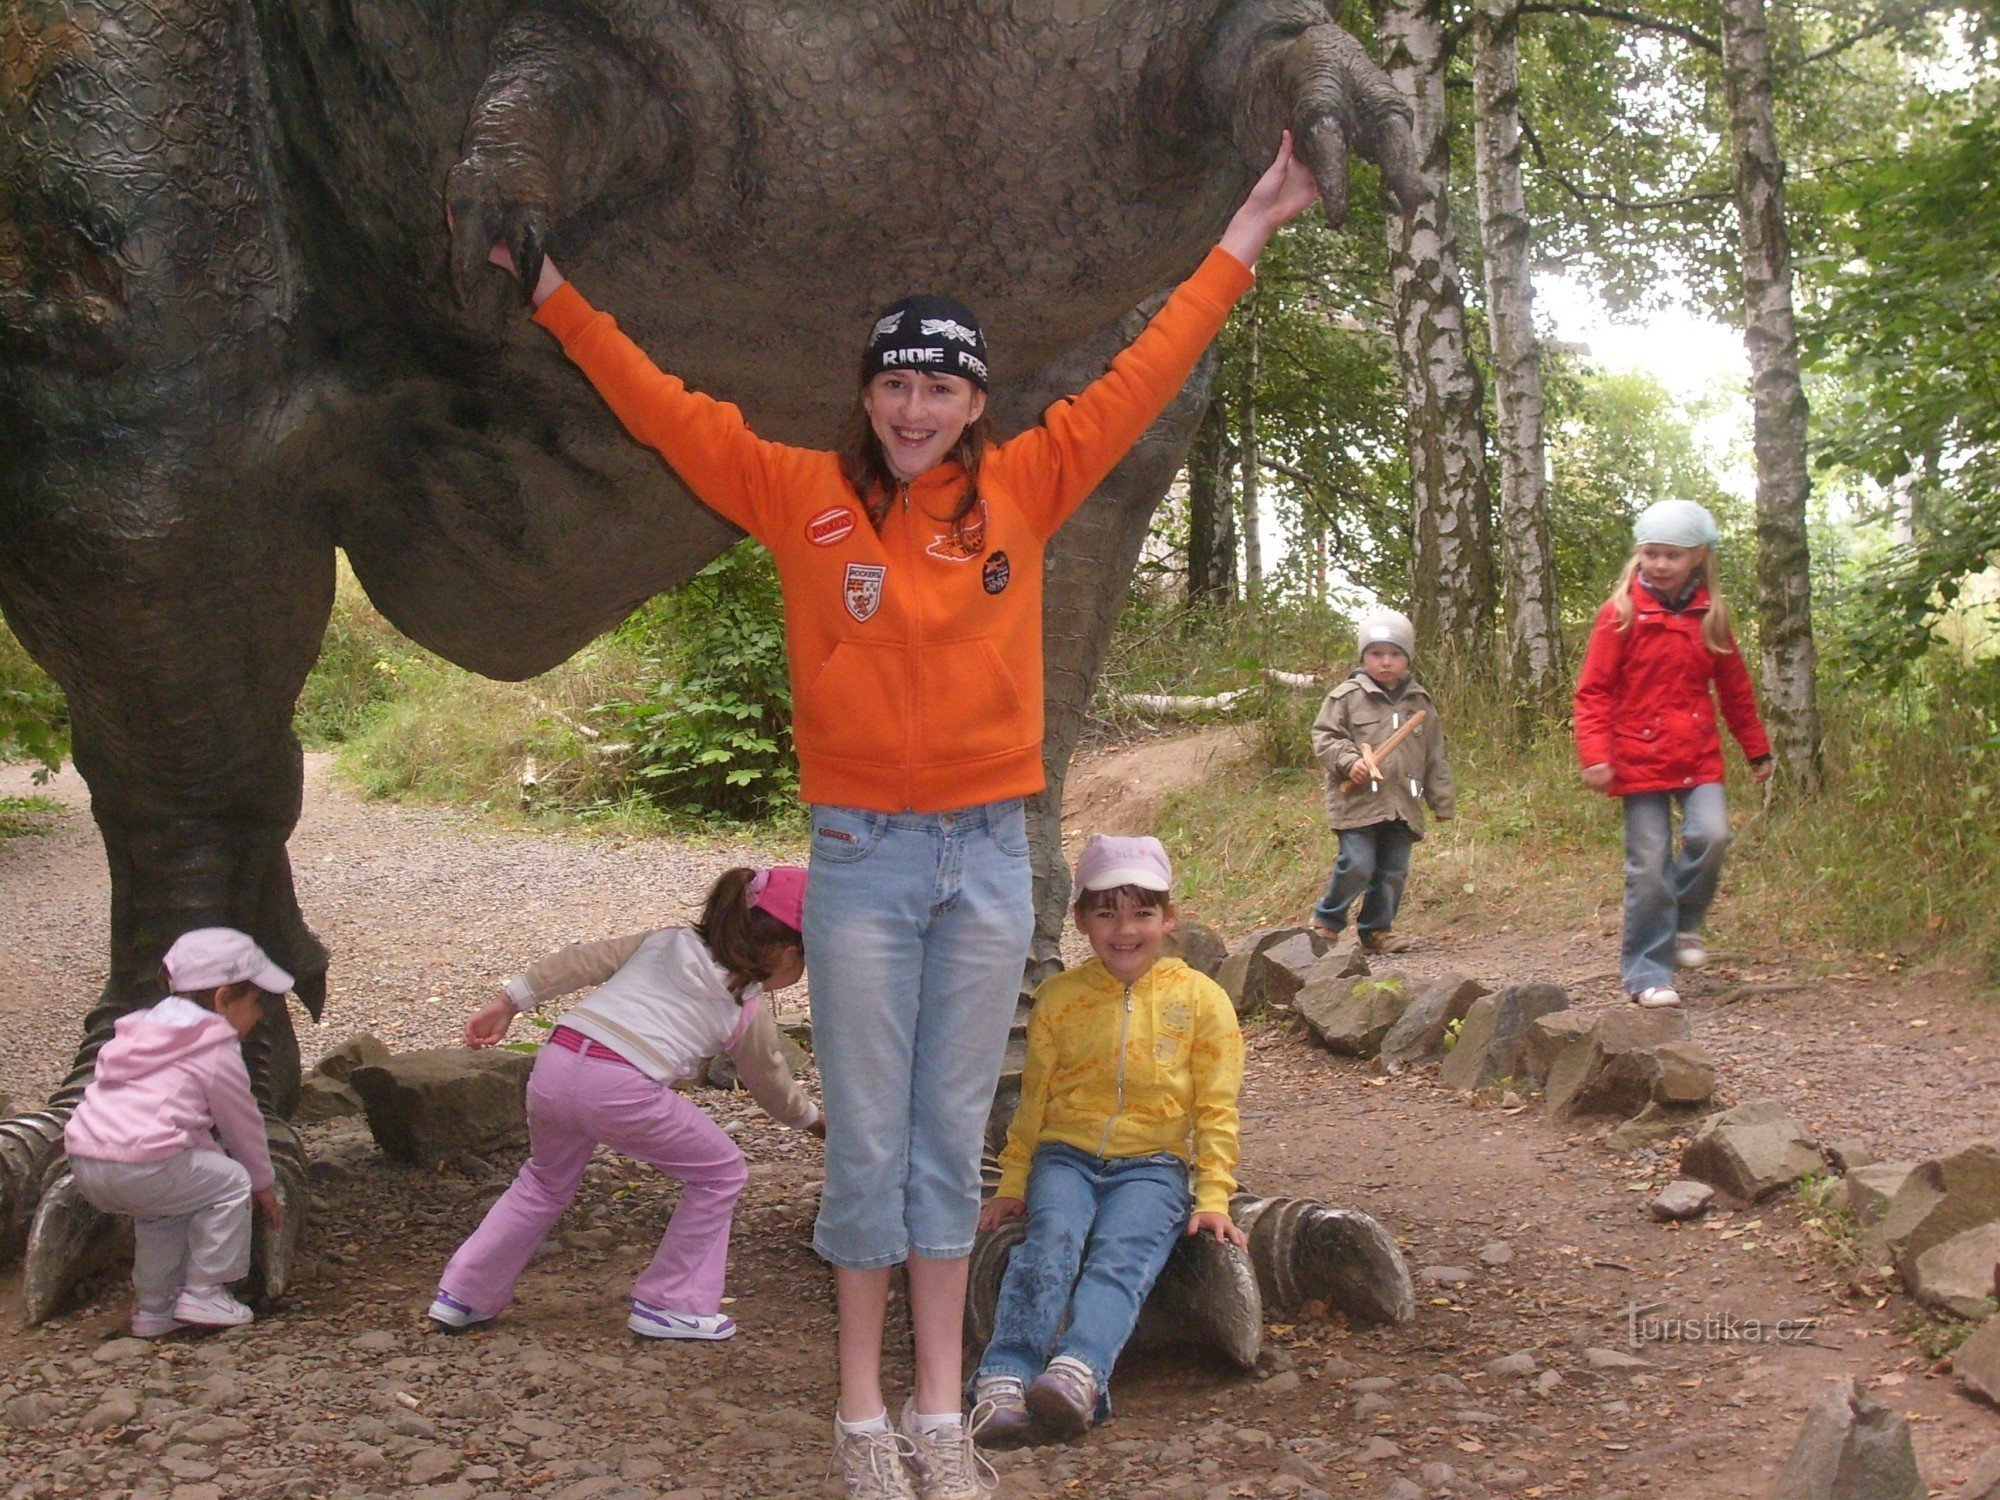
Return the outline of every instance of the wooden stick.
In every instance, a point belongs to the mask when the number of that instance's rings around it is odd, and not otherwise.
[[[1427,718],[1429,710],[1419,709],[1384,741],[1380,746],[1372,747],[1357,741],[1362,763],[1369,772],[1371,791],[1379,789],[1379,783],[1385,778],[1380,768],[1381,760],[1389,755],[1414,733]],[[1343,781],[1343,787],[1350,796],[1356,788],[1352,781]]]

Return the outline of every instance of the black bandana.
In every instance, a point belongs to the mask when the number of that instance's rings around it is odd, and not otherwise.
[[[989,389],[987,351],[983,333],[971,311],[955,299],[931,296],[913,296],[902,299],[885,311],[871,332],[864,355],[862,377],[864,384],[885,370],[906,368],[960,376],[972,381],[981,391]]]

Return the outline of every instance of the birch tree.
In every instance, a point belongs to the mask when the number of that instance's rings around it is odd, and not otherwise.
[[[1808,415],[1794,325],[1791,249],[1785,216],[1784,169],[1774,122],[1771,54],[1763,0],[1721,0],[1721,43],[1740,248],[1745,336],[1751,367],[1756,489],[1758,615],[1764,710],[1778,760],[1800,791],[1816,790],[1821,770],[1821,732],[1816,693],[1817,658],[1811,619],[1810,561],[1806,527]]]
[[[1234,602],[1236,547],[1234,489],[1235,450],[1229,432],[1229,407],[1224,391],[1213,396],[1200,424],[1188,463],[1189,531],[1187,550],[1187,602],[1191,607]]]
[[[1262,558],[1259,444],[1257,427],[1259,383],[1261,379],[1260,318],[1261,298],[1254,287],[1247,306],[1248,340],[1248,370],[1241,401],[1238,445],[1241,479],[1241,527],[1246,599],[1253,608],[1262,605],[1264,577]]]
[[[1523,184],[1518,42],[1519,0],[1474,0],[1474,109],[1475,175],[1480,217],[1498,428],[1496,447],[1500,458],[1499,551],[1506,608],[1507,673],[1511,692],[1524,722],[1532,722],[1563,687],[1562,647],[1548,506],[1543,430],[1544,402],[1529,263],[1530,227]]]
[[[1440,0],[1378,0],[1377,33],[1384,67],[1414,108],[1413,133],[1425,197],[1413,213],[1388,219],[1393,325],[1405,388],[1413,509],[1412,600],[1420,639],[1464,658],[1484,653],[1494,620],[1495,588],[1480,376],[1471,358],[1464,302],[1448,206],[1449,142],[1444,75],[1449,56]]]

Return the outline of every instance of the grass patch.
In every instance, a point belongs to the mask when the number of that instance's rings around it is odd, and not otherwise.
[[[65,812],[62,804],[50,798],[39,796],[0,796],[0,845],[14,838],[38,836],[52,831],[60,822]]]

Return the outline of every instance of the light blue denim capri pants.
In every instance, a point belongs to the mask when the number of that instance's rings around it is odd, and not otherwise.
[[[892,814],[828,805],[813,805],[810,871],[804,923],[815,1053],[826,1108],[825,1179],[814,1239],[815,1252],[837,1267],[863,1271],[902,1263],[910,1254],[946,1260],[971,1253],[980,1201],[979,1155],[1034,929],[1032,879],[1023,802],[1016,798],[949,812]]]

